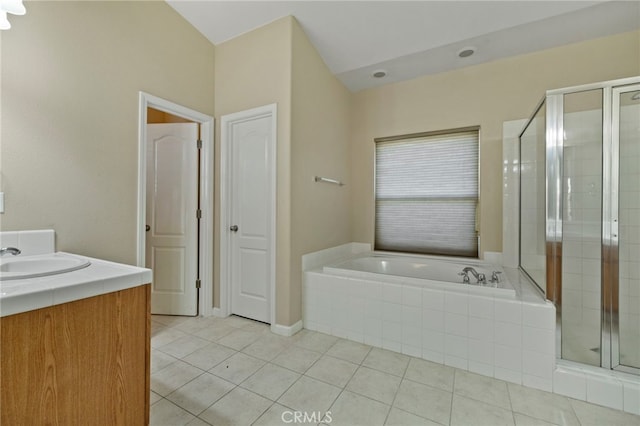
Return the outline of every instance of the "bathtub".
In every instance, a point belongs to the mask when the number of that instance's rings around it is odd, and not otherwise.
[[[403,255],[365,250],[360,243],[350,243],[303,256],[302,320],[304,328],[324,333],[523,385],[551,391],[553,370],[555,366],[555,308],[539,295],[525,289],[523,279],[516,270],[506,270],[490,263],[472,259]],[[494,270],[502,273],[498,284],[479,285],[470,274],[470,284],[464,284],[458,274],[467,265],[490,278]]]
[[[478,291],[483,292],[497,293],[507,297],[515,295],[515,291],[505,274],[503,269],[499,266],[475,260],[466,260],[447,258],[437,258],[426,256],[399,255],[376,252],[372,252],[324,266],[323,272],[328,274],[369,279],[381,280],[389,282],[402,283],[438,288],[454,285],[467,286],[473,287],[472,292]],[[463,276],[459,275],[465,267],[471,267],[486,277],[486,283],[478,283],[475,277],[469,272],[469,283],[463,283]],[[498,282],[490,282],[495,272],[498,278]],[[469,291],[469,287],[462,290]]]

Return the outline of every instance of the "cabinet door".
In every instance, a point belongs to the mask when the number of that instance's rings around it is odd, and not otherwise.
[[[90,425],[147,425],[149,418],[149,341],[150,337],[149,284],[121,291],[1,318],[0,329],[2,340],[0,351],[0,375],[1,411],[0,424],[15,425],[52,424],[63,425],[75,424]]]

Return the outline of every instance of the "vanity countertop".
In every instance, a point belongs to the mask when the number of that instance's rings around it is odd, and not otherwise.
[[[82,269],[54,275],[31,278],[0,281],[0,317],[11,315],[91,297],[135,287],[150,283],[152,279],[152,270],[83,256],[79,256],[91,261],[90,265]]]

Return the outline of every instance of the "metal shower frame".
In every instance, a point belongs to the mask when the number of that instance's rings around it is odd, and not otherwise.
[[[546,289],[545,294],[557,307],[557,341],[561,341],[562,301],[562,220],[564,124],[564,95],[601,89],[603,113],[602,139],[603,143],[602,152],[602,236],[601,317],[601,367],[636,374],[640,374],[637,368],[620,365],[619,342],[619,322],[617,305],[619,286],[618,273],[619,267],[618,263],[619,241],[618,233],[619,173],[619,100],[620,93],[635,90],[640,90],[640,77],[634,77],[549,90],[534,111],[520,135],[521,138],[541,108],[546,102],[546,144],[545,185],[546,203],[545,207]],[[556,352],[557,358],[561,358],[561,345],[557,345]]]

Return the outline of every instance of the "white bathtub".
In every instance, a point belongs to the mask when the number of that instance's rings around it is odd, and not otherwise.
[[[477,260],[389,254],[363,250],[360,243],[352,243],[303,256],[303,323],[306,328],[412,356],[512,382],[551,391],[555,361],[555,308],[538,294],[527,291],[517,271],[508,270],[509,278],[502,274],[499,287],[477,285],[470,274],[471,284],[463,284],[458,272],[468,265],[490,278],[493,271],[503,271],[501,267]]]
[[[329,274],[417,285],[421,285],[439,288],[449,285],[459,285],[470,286],[481,291],[497,292],[504,296],[515,296],[515,291],[509,282],[502,267],[488,263],[475,260],[462,260],[447,258],[442,259],[425,256],[397,255],[375,252],[370,252],[363,255],[324,266],[323,272]],[[478,283],[476,278],[469,272],[470,283],[463,283],[463,276],[459,275],[465,267],[471,267],[486,277],[486,283]],[[491,282],[492,274],[497,271],[498,282]]]

